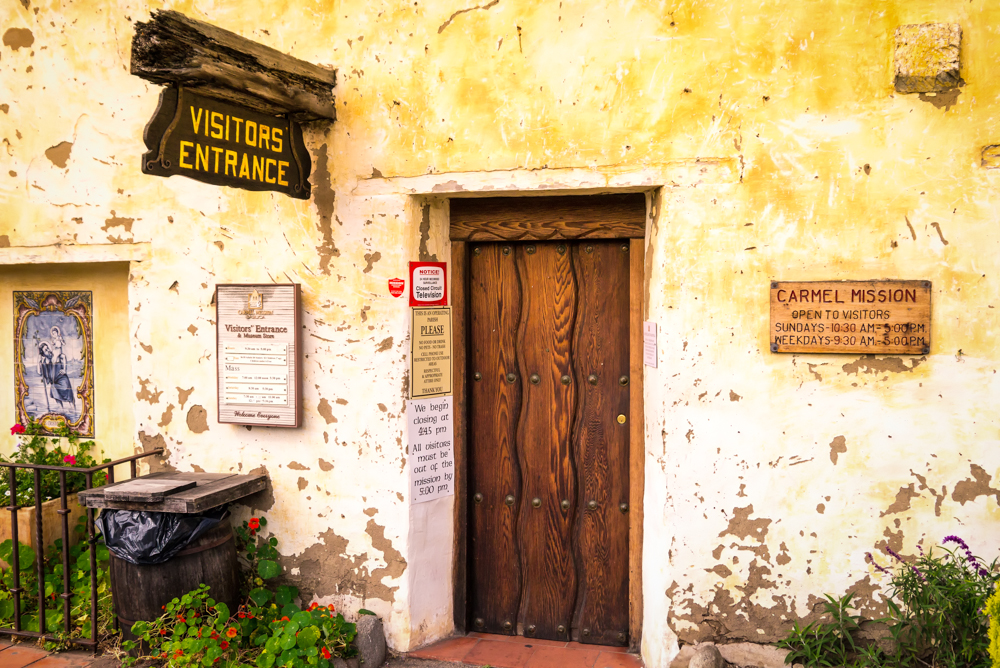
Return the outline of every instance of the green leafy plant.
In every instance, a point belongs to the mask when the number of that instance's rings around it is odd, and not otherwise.
[[[776,644],[791,651],[785,658],[786,663],[802,663],[808,666],[838,666],[845,665],[850,657],[856,654],[858,649],[852,634],[858,630],[860,616],[848,613],[854,593],[849,593],[839,599],[825,594],[823,617],[818,621],[801,628],[796,621],[790,635]]]
[[[855,637],[861,617],[846,613],[853,595],[849,594],[838,601],[827,594],[826,613],[831,621],[820,620],[801,629],[796,622],[790,634],[777,645],[792,650],[786,658],[786,663],[801,662],[808,666],[890,666],[904,668],[923,666],[939,668],[1000,668],[1000,663],[995,658],[991,665],[988,653],[991,640],[987,613],[991,602],[1000,614],[1000,599],[994,603],[990,597],[999,577],[996,559],[990,565],[974,555],[965,541],[955,535],[944,538],[945,547],[937,554],[930,550],[909,561],[886,547],[886,551],[896,560],[896,567],[891,570],[878,564],[869,553],[865,558],[890,579],[886,600],[889,616],[875,621],[887,624],[893,648],[888,655],[875,645],[861,646]],[[947,548],[949,542],[957,545],[955,549]],[[1000,636],[1000,626],[994,635]]]
[[[140,649],[150,658],[165,661],[168,667],[216,665],[220,668],[330,668],[334,658],[353,656],[356,627],[330,606],[322,607],[314,602],[305,611],[297,605],[298,589],[291,585],[267,586],[267,582],[280,576],[282,569],[278,561],[277,538],[260,535],[267,522],[264,517],[251,519],[234,529],[242,566],[244,602],[232,617],[226,604],[211,599],[208,586],[204,585],[165,605],[163,615],[152,622],[138,622],[131,628],[141,642],[124,642],[121,648],[128,653]],[[136,657],[122,657],[122,664],[129,667],[137,661]]]
[[[70,633],[65,633],[65,613],[62,595],[64,591],[64,567],[62,561],[62,539],[58,539],[46,551],[43,562],[44,572],[42,583],[45,603],[44,613],[47,632],[62,637],[62,641],[54,646],[64,646],[69,637],[91,636],[91,557],[89,544],[83,541],[69,548]],[[38,631],[38,602],[39,584],[37,574],[36,551],[20,542],[18,549],[21,593],[21,625],[24,630]],[[110,556],[106,547],[98,543],[95,550],[97,570],[98,636],[109,631],[113,622],[113,612],[108,565]],[[14,586],[13,559],[13,542],[8,539],[0,544],[0,559],[12,565],[0,572],[0,625],[12,627],[14,619],[14,602],[11,590]],[[81,533],[85,532],[85,518],[81,517],[74,531]]]
[[[999,583],[985,607],[985,613],[989,618],[989,628],[988,632],[989,640],[989,653],[992,660],[991,668],[1000,668],[1000,585]]]
[[[895,666],[931,665],[949,668],[985,668],[989,666],[988,651],[988,619],[982,612],[995,586],[997,561],[987,565],[972,553],[965,541],[956,536],[947,536],[942,543],[954,543],[959,547],[954,550],[944,547],[940,556],[930,550],[909,564],[900,555],[888,550],[897,561],[897,567],[892,574],[887,603],[890,613],[887,621],[897,646],[896,656],[890,658]]]
[[[90,453],[95,446],[93,441],[82,441],[65,426],[59,431],[57,437],[44,436],[40,423],[30,419],[27,425],[15,424],[11,429],[11,434],[17,436],[19,441],[16,450],[10,458],[0,455],[0,462],[33,464],[77,468],[89,468],[99,464]],[[21,507],[35,504],[34,471],[19,467],[15,472],[17,487],[16,503]],[[41,502],[60,497],[59,475],[46,470],[41,476]],[[86,488],[86,474],[69,472],[66,477],[67,495]],[[10,493],[8,476],[3,474],[0,478],[0,495],[9,506]],[[105,471],[98,471],[93,474],[93,487],[101,486],[106,483],[107,475]],[[103,459],[106,464],[111,459]]]

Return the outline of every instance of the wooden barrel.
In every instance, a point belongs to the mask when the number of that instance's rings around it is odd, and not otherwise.
[[[136,565],[118,558],[112,553],[110,557],[110,568],[114,609],[125,640],[136,640],[130,629],[136,621],[151,621],[163,615],[162,606],[203,584],[209,585],[211,597],[228,605],[232,614],[236,612],[240,598],[239,583],[239,570],[233,532],[230,524],[225,519],[165,563],[153,565]]]

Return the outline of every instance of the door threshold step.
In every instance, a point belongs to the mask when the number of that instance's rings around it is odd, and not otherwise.
[[[629,654],[626,648],[544,640],[534,640],[520,636],[506,636],[474,633],[466,636],[449,638],[405,655],[406,660],[416,659],[452,663],[449,665],[488,666],[495,668],[642,668],[642,661],[637,655]],[[419,663],[407,664],[388,664],[393,668],[439,668],[435,665]]]

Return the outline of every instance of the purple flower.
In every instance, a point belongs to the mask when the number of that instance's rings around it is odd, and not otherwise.
[[[885,550],[899,562],[904,562],[903,558],[889,547],[887,545],[885,549]]]
[[[873,557],[870,552],[866,554],[866,560],[870,563],[879,571],[887,575],[892,575],[890,571],[877,563]]]
[[[953,542],[961,546],[964,550],[969,551],[969,547],[965,541],[959,537],[955,535],[948,535],[943,539],[942,543],[946,543]]]
[[[916,546],[920,554],[923,555],[924,553],[924,552],[921,545],[918,543]]]
[[[911,570],[922,580],[920,581],[926,582],[926,579],[920,571],[914,566],[910,566]]]
[[[984,568],[979,568],[978,573],[981,577],[988,577],[990,574],[990,572]]]

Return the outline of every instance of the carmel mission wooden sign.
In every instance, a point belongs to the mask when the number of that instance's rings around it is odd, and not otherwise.
[[[914,354],[921,355],[930,353],[931,283],[927,281],[883,280],[879,281],[772,282],[770,288],[770,321],[769,340],[771,353],[786,353]]]
[[[169,87],[162,91],[158,108],[146,128],[144,140],[149,151],[143,155],[142,172],[157,176],[181,175],[203,182],[255,191],[271,190],[284,193],[294,198],[309,199],[311,189],[308,180],[311,162],[303,143],[299,125],[286,119],[259,113],[252,110],[198,95],[182,87]]]

